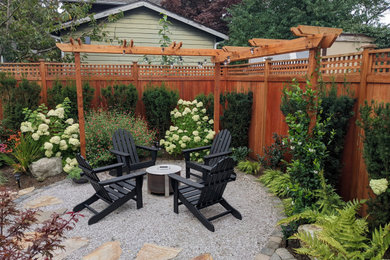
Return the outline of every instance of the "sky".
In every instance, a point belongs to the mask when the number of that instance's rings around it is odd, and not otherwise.
[[[385,15],[381,20],[382,23],[387,24],[389,25],[390,23],[390,10],[388,10],[385,14]]]

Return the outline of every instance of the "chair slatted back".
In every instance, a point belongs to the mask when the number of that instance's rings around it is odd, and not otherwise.
[[[130,164],[134,164],[140,162],[137,152],[135,143],[133,138],[131,134],[126,130],[122,129],[118,129],[118,130],[114,132],[112,139],[114,149],[123,152],[130,154],[129,162]],[[120,156],[116,155],[118,162],[123,162],[126,166],[126,160],[124,156]]]
[[[210,154],[212,154],[224,152],[229,151],[230,146],[232,137],[231,136],[230,132],[226,129],[224,129],[217,134],[214,139],[212,145],[210,149]],[[216,164],[221,158],[217,158],[210,160],[209,165],[212,166]]]
[[[82,155],[78,154],[76,154],[76,159],[79,165],[79,167],[83,172],[91,184],[98,195],[103,199],[108,201],[112,201],[112,200],[106,190],[99,184],[100,180],[97,176],[90,164],[84,159]]]
[[[231,157],[226,157],[218,162],[211,170],[204,175],[204,187],[201,192],[199,200],[197,205],[201,208],[217,203],[221,200],[227,184],[229,181],[232,174],[234,174],[234,161]]]

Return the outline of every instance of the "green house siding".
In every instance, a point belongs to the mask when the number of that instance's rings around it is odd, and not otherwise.
[[[144,7],[141,7],[136,9],[125,12],[123,17],[112,23],[107,23],[104,30],[107,34],[107,38],[112,39],[112,43],[91,41],[92,44],[106,44],[119,45],[118,40],[122,40],[126,39],[128,43],[133,40],[135,46],[160,46],[159,42],[160,38],[158,32],[161,28],[159,22],[161,15],[154,11]],[[183,48],[194,48],[213,49],[216,40],[215,36],[173,19],[167,19],[172,23],[169,27],[171,34],[168,35],[172,41],[183,42]],[[83,60],[83,62],[105,64],[109,63],[122,64],[127,64],[136,61],[141,62],[143,57],[139,55],[100,54],[89,53]],[[193,57],[185,56],[183,59],[183,64],[194,65],[207,59],[208,64],[210,65],[210,61],[209,57]],[[79,28],[80,34],[88,29],[85,25]],[[155,64],[158,64],[159,57],[154,58],[150,57],[150,60],[156,60]]]

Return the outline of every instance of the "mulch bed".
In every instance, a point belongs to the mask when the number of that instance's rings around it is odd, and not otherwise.
[[[62,173],[56,176],[46,178],[44,181],[37,181],[36,178],[29,174],[25,174],[21,176],[20,181],[21,187],[20,189],[24,189],[30,187],[40,188],[65,179],[68,175],[66,173]],[[8,188],[15,190],[19,190],[19,189],[17,182],[15,179],[12,168],[8,166],[4,166],[0,168],[0,171],[5,178],[7,179],[6,183],[4,183],[0,186],[5,186]]]

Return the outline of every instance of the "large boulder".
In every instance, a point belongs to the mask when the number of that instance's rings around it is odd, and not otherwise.
[[[32,163],[30,166],[30,170],[33,176],[37,178],[38,181],[42,181],[46,179],[48,177],[57,175],[61,173],[62,173],[62,162],[61,158],[57,157],[54,157],[50,158],[43,158],[37,161]]]

